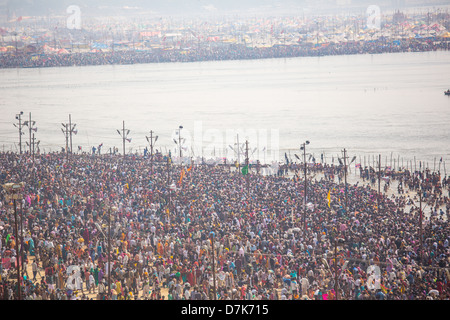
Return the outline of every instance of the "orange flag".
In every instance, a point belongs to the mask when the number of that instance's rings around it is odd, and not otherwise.
[[[181,186],[182,180],[185,174],[184,169],[182,169],[180,178],[179,183]]]

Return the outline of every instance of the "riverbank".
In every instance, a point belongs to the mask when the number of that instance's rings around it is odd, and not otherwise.
[[[97,50],[86,52],[71,52],[57,53],[40,51],[36,52],[26,53],[11,51],[0,54],[0,68],[33,68],[102,65],[119,65],[153,63],[186,62],[265,59],[280,58],[307,57],[340,55],[373,54],[409,52],[424,52],[442,50],[450,50],[450,38],[436,38],[407,39],[402,41],[385,39],[370,41],[351,41],[339,43],[313,44],[300,43],[296,45],[277,45],[265,47],[251,47],[235,44],[226,44],[212,47],[188,48],[166,48],[138,50],[109,50],[105,51]]]

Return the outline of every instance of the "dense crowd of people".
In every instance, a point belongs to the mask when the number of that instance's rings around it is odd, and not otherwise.
[[[244,175],[236,166],[192,164],[181,166],[166,156],[160,161],[150,161],[149,156],[133,155],[67,155],[59,152],[36,155],[34,163],[29,156],[9,152],[0,154],[0,183],[24,181],[23,198],[17,205],[20,221],[18,237],[14,231],[15,221],[14,208],[5,198],[5,191],[0,194],[0,229],[2,261],[0,299],[11,300],[18,298],[16,262],[22,256],[24,273],[20,274],[21,298],[28,300],[133,300],[140,299],[163,300],[406,300],[448,300],[450,296],[449,249],[450,179],[428,170],[413,172],[406,170],[389,173],[387,188],[379,195],[373,178],[378,176],[373,168],[361,168],[359,182],[344,184],[345,168],[341,165],[320,164],[308,166],[307,173],[311,176],[306,185],[306,199],[301,165],[288,166],[277,174],[263,175],[253,167]]]
[[[188,49],[175,49],[167,50],[163,48],[147,50],[111,50],[95,52],[74,52],[62,54],[39,52],[30,53],[18,52],[14,50],[0,54],[0,68],[41,67],[79,66],[94,65],[125,64],[204,61],[217,60],[236,60],[297,57],[360,54],[371,54],[401,52],[417,52],[443,50],[450,50],[450,42],[447,38],[433,39],[421,38],[403,41],[385,38],[371,41],[351,41],[339,43],[314,44],[280,45],[269,47],[253,47],[235,44],[218,44],[210,45],[206,43],[199,46],[194,46]]]

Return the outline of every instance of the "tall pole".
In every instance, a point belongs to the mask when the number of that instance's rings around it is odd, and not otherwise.
[[[65,128],[66,142],[66,160],[68,160],[68,137],[69,139],[68,134],[68,127],[67,124]]]
[[[337,258],[337,233],[338,227],[336,227],[336,236],[334,240],[335,257],[334,261],[335,267],[335,285],[334,283],[335,289],[334,287],[336,299],[337,300],[339,299],[338,294],[338,275]],[[336,226],[337,224],[337,216],[336,218]]]
[[[22,120],[21,116],[23,115],[23,111],[20,112],[20,113],[16,115],[16,119],[19,121],[18,126],[15,123],[14,126],[16,126],[19,130],[19,151],[21,155],[22,153]]]
[[[150,133],[150,137],[151,143],[150,145],[151,149],[151,173],[153,176],[153,132],[151,129]],[[156,143],[156,140],[155,141]]]
[[[71,116],[69,113],[69,120],[70,136],[70,153],[72,153],[72,125],[71,120]]]
[[[420,265],[422,262],[422,258],[423,251],[422,253],[423,239],[423,232],[422,227],[423,221],[422,223],[423,218],[422,205],[422,194],[421,185],[419,188],[419,204],[420,208],[419,217],[419,249]],[[430,217],[431,219],[431,214]]]
[[[66,124],[62,123],[62,127],[63,125],[64,129],[61,128],[62,131],[65,136],[65,142],[66,140],[65,146],[66,146],[65,150],[66,156],[66,160],[68,160],[68,144],[69,136],[68,132],[69,126],[66,122]]]
[[[16,265],[17,277],[18,295],[18,299],[21,300],[21,293],[20,274],[20,266],[18,244],[19,240],[18,231],[18,220],[17,216],[16,199],[14,198],[13,200],[14,204],[15,224],[16,244],[15,242],[16,258]]]
[[[306,145],[310,144],[309,143],[309,141],[306,141],[301,145],[300,150],[303,150],[304,170],[304,214],[303,218],[304,226],[304,231],[306,232],[307,225],[306,222],[306,212],[307,206],[306,208],[307,194],[307,175],[306,156]]]
[[[180,167],[182,164],[182,153],[181,138],[181,129],[184,127],[180,126],[179,127],[178,135],[179,137],[179,151],[180,163]]]
[[[345,214],[347,214],[347,166],[346,161],[347,157],[346,155],[346,151],[345,147],[343,151],[344,153],[344,177],[345,189],[344,187],[345,193]]]
[[[170,159],[168,155],[167,158],[167,177],[168,195],[168,210],[170,210],[171,196],[170,179]]]
[[[111,251],[111,236],[110,221],[111,209],[109,206],[108,211],[108,294],[107,296],[109,297],[111,293],[111,263],[110,259]]]
[[[33,132],[32,142],[33,140],[32,144],[33,142],[32,153],[32,161],[34,164],[35,156],[35,139],[34,134]]]
[[[306,208],[307,194],[307,175],[306,156],[306,145],[304,144],[303,152],[304,158],[304,218],[303,216],[304,224],[304,229],[306,233],[306,226],[307,228],[306,221]]]
[[[125,142],[127,139],[128,134],[130,130],[127,130],[125,133],[125,121],[123,121],[122,133],[117,129],[118,134],[121,135],[122,139],[123,147],[123,160],[125,160],[126,151],[125,150]],[[128,140],[131,141],[131,140],[132,139]]]
[[[377,207],[378,215],[380,212],[380,204],[381,190],[380,186],[381,182],[381,154],[379,154],[378,172],[378,188],[377,203]]]
[[[150,156],[151,164],[151,174],[153,174],[153,132],[151,129],[150,134],[150,144],[151,158]]]
[[[20,266],[21,274],[22,279],[23,279],[24,271],[23,267],[24,255],[24,249],[23,242],[24,244],[23,237],[23,208],[21,203],[20,208],[20,248],[20,252],[21,262]],[[19,256],[19,253],[16,255]]]
[[[247,191],[248,195],[250,195],[249,180],[248,169],[249,171],[249,165],[248,148],[248,140],[246,140],[246,155],[245,164],[247,168],[246,180],[247,186]]]
[[[240,168],[241,167],[240,164],[240,148],[239,139],[239,135],[237,135],[237,145],[238,161],[238,166],[239,172],[241,171]]]
[[[213,281],[213,293],[214,297],[213,300],[217,299],[216,298],[216,289],[215,264],[215,258],[214,241],[214,235],[212,234],[210,234],[211,245],[212,255],[212,263]]]
[[[150,137],[145,136],[150,145],[150,153],[151,171],[151,175],[153,175],[153,147],[156,142],[158,138],[158,136],[153,137],[153,132],[151,129],[150,133]]]
[[[125,161],[125,138],[126,140],[125,135],[125,121],[123,121],[123,127],[122,131],[123,133],[122,137],[123,141],[123,158]]]
[[[70,153],[73,154],[72,139],[72,134],[74,133],[76,134],[75,128],[76,124],[73,124],[72,126],[71,118],[71,114],[69,114],[69,126],[70,142]]]
[[[21,117],[19,114],[19,144],[20,154],[22,154],[22,137],[21,139],[22,134],[21,125]]]
[[[29,114],[29,140],[30,154],[31,156],[32,148],[31,144],[32,134],[32,127],[31,112]]]

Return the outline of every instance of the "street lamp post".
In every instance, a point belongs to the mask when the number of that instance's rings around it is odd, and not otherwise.
[[[19,129],[19,149],[21,155],[22,153],[22,136],[23,134],[22,129],[23,123],[22,125],[22,120],[21,116],[23,115],[23,111],[19,111],[21,112],[18,114],[17,113],[15,118],[19,121],[18,125],[15,124],[13,125]]]
[[[34,126],[36,123],[36,121],[32,120],[31,115],[31,111],[29,114],[29,120],[23,122],[23,125],[28,126],[29,130],[29,151],[31,156],[32,150],[32,131],[37,132],[37,127],[34,127]]]
[[[178,131],[179,146],[180,162],[180,167],[182,164],[182,153],[181,138],[181,129],[183,129],[183,126],[180,125]]]
[[[70,153],[73,154],[72,141],[72,133],[77,134],[77,130],[75,129],[76,125],[77,124],[72,124],[71,117],[70,113],[69,116],[69,126],[70,142]]]
[[[150,143],[150,149],[151,155],[150,153],[151,169],[151,174],[153,177],[153,147],[156,142],[158,138],[158,136],[153,136],[153,132],[151,129],[150,133],[150,137],[148,137],[146,136],[147,141]]]
[[[300,150],[303,150],[304,164],[304,218],[303,216],[304,224],[304,229],[306,232],[306,213],[307,189],[307,175],[306,156],[306,144],[307,146],[310,142],[308,140],[301,144]]]
[[[126,151],[125,150],[125,141],[131,142],[131,138],[128,138],[128,133],[129,135],[130,130],[125,128],[125,121],[123,121],[122,134],[118,128],[117,131],[120,136],[121,134],[122,139],[123,149],[123,159],[125,160]]]
[[[19,252],[18,245],[19,239],[18,230],[18,226],[17,209],[16,200],[22,200],[22,194],[18,192],[24,189],[23,188],[25,184],[23,182],[19,183],[9,183],[2,185],[7,194],[6,197],[7,201],[13,200],[14,207],[15,223],[15,233],[16,241],[15,245],[16,257],[17,284],[18,290],[18,300],[21,300],[21,294],[20,273],[20,269],[19,265],[24,262],[19,260]]]

